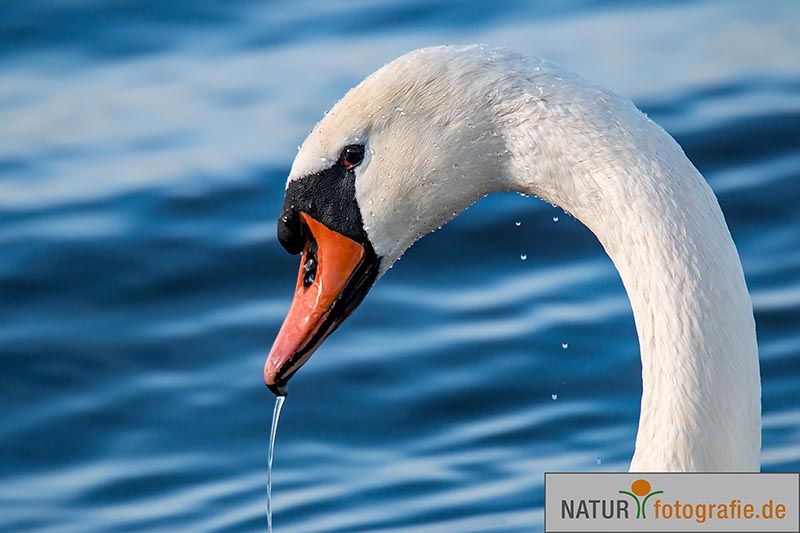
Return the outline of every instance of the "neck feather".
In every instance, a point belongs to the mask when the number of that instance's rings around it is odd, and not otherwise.
[[[593,231],[619,271],[633,308],[641,351],[643,393],[636,447],[631,466],[632,471],[723,471],[758,470],[761,434],[759,369],[753,312],[737,252],[714,193],[672,138],[622,98],[592,89],[591,106],[578,107],[572,115],[561,106],[558,120],[548,120],[540,107],[538,119],[517,127],[507,137],[515,156],[509,171],[512,189],[544,198],[571,213]],[[541,148],[530,154],[532,143]]]

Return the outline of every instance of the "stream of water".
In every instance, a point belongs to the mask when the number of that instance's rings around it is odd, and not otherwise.
[[[269,533],[272,533],[273,529],[272,506],[272,468],[274,456],[274,450],[278,424],[281,412],[286,396],[278,395],[275,399],[275,403],[270,434],[268,457],[267,492],[267,505],[268,527]]]

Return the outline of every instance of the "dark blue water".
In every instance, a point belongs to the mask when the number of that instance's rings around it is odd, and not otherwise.
[[[266,531],[266,453],[273,399],[262,383],[261,367],[292,295],[298,262],[277,244],[274,228],[293,155],[313,123],[350,87],[381,64],[413,48],[449,42],[487,42],[545,56],[626,94],[677,138],[717,192],[739,249],[756,308],[764,387],[763,469],[800,471],[800,32],[800,5],[793,2],[494,2],[275,2],[194,0],[139,2],[9,0],[0,7],[0,528],[10,532]],[[524,532],[541,530],[544,470],[625,470],[633,452],[641,387],[635,324],[620,279],[593,236],[575,220],[548,205],[511,194],[484,199],[441,231],[419,242],[375,288],[363,305],[294,379],[279,429],[274,476],[275,524],[278,532]]]

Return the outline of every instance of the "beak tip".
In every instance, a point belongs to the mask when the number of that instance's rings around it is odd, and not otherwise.
[[[286,381],[279,382],[277,379],[277,371],[272,371],[267,367],[265,365],[264,374],[264,381],[267,388],[277,396],[286,396],[288,392],[288,387]]]
[[[285,383],[279,384],[271,384],[267,383],[267,388],[277,396],[281,396],[286,397],[288,394],[288,388]]]
[[[277,396],[287,396],[288,392],[288,386],[286,381],[280,382],[276,381],[274,375],[269,375],[265,373],[264,380],[265,384],[270,391]]]

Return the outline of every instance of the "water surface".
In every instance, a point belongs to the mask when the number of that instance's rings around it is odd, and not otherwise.
[[[504,2],[407,2],[197,1],[124,3],[7,1],[0,12],[0,494],[0,530],[49,532],[138,531],[244,532],[266,530],[266,446],[274,398],[262,383],[261,367],[291,298],[298,263],[277,244],[274,228],[293,155],[314,122],[350,87],[383,63],[413,48],[440,43],[485,42],[543,55],[625,94],[676,137],[717,193],[742,257],[755,308],[763,374],[764,471],[800,471],[800,68],[800,10],[794,2]],[[446,228],[419,242],[375,288],[361,307],[294,379],[279,431],[273,475],[276,532],[524,532],[541,530],[544,470],[625,470],[633,452],[641,387],[634,321],[621,281],[592,234],[557,208],[515,195],[500,195],[482,200]]]

